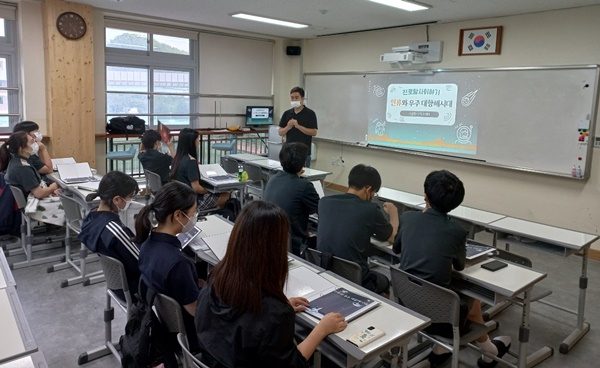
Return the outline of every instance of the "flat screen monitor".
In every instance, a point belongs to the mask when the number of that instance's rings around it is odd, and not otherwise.
[[[247,106],[246,111],[246,126],[267,126],[273,124],[273,106]]]

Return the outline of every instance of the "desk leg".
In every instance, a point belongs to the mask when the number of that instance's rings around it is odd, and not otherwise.
[[[529,324],[530,302],[531,295],[530,294],[531,289],[524,292],[523,305],[522,318],[521,325],[519,329],[519,355],[518,368],[526,368],[527,364],[527,359],[528,347],[530,328]]]
[[[553,349],[545,346],[528,356],[528,347],[530,330],[529,321],[531,298],[531,290],[524,291],[522,321],[519,331],[519,349],[518,368],[529,368],[536,365],[553,355]]]
[[[590,330],[590,324],[585,321],[585,306],[587,285],[588,281],[587,274],[587,268],[589,248],[585,248],[583,251],[581,275],[579,281],[579,299],[577,317],[577,328],[560,344],[559,349],[560,353],[564,354],[568,353],[571,348]]]

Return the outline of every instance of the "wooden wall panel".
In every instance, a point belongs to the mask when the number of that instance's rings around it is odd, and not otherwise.
[[[91,6],[57,0],[44,0],[42,7],[42,14],[44,33],[44,43],[47,113],[48,133],[52,143],[52,157],[73,157],[79,162],[89,162],[93,168],[95,164],[94,114],[94,76],[93,19]],[[83,37],[77,40],[68,40],[58,33],[56,26],[56,18],[65,11],[72,11],[80,15],[85,19],[87,26],[87,32]]]

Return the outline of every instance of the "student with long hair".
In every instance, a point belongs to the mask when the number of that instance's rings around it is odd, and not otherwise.
[[[171,168],[170,179],[178,181],[190,186],[197,195],[199,210],[209,209],[216,206],[222,208],[230,197],[230,193],[226,192],[218,194],[211,193],[206,189],[200,185],[200,174],[198,164],[198,157],[197,153],[199,145],[199,133],[192,129],[184,128],[179,135],[178,144],[176,154]]]
[[[192,230],[197,221],[197,204],[196,195],[190,187],[178,182],[171,182],[162,187],[157,193],[153,203],[145,207],[140,211],[136,220],[136,236],[134,241],[141,244],[139,266],[143,283],[156,292],[169,296],[178,302],[182,308],[182,313],[191,351],[197,350],[196,332],[194,327],[193,316],[196,310],[196,301],[200,292],[200,284],[195,265],[181,250],[181,243],[175,235]]]
[[[0,147],[0,172],[5,172],[5,181],[9,184],[18,187],[26,197],[31,193],[36,198],[41,199],[50,196],[60,187],[55,183],[48,185],[43,181],[39,172],[32,164],[31,159],[32,155],[37,154],[34,143],[34,138],[28,133],[22,131],[11,134],[5,144]]]
[[[25,132],[34,138],[34,142],[33,147],[37,146],[38,148],[36,153],[31,155],[30,159],[31,165],[43,175],[53,173],[53,168],[52,161],[46,146],[42,142],[43,135],[40,131],[38,124],[32,121],[21,121],[14,126],[13,131],[14,133],[19,132]]]
[[[286,213],[274,204],[262,201],[254,201],[243,209],[236,221],[229,239],[226,255],[210,274],[207,283],[200,293],[195,318],[196,328],[203,360],[211,367],[308,367],[308,360],[319,344],[326,336],[343,330],[348,325],[340,313],[329,313],[319,323],[305,340],[298,345],[294,343],[295,313],[306,309],[308,302],[305,298],[286,298],[283,291],[288,272],[287,249],[289,234],[289,223]]]
[[[103,176],[99,184],[98,191],[90,194],[86,197],[86,201],[90,202],[99,196],[101,201],[97,209],[90,211],[82,223],[79,240],[94,252],[115,258],[121,262],[124,266],[129,288],[132,295],[137,293],[140,275],[138,266],[139,248],[132,240],[134,233],[119,219],[119,212],[125,212],[139,189],[137,182],[127,174],[117,171],[112,171]],[[118,297],[125,301],[123,290],[113,290]]]

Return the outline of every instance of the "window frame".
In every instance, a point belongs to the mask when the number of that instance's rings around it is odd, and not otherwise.
[[[19,75],[19,65],[17,25],[16,19],[9,19],[7,12],[13,11],[16,16],[16,7],[10,9],[6,6],[3,6],[2,16],[4,16],[5,32],[5,37],[0,37],[0,58],[6,58],[6,86],[0,86],[0,90],[7,91],[8,109],[8,113],[0,113],[0,117],[8,117],[8,127],[0,127],[0,133],[11,133],[14,127],[22,118],[21,100],[22,96]]]
[[[103,33],[106,38],[106,28],[120,29],[121,30],[147,33],[148,50],[136,50],[108,47],[104,38],[105,61],[104,66],[105,75],[108,67],[126,67],[147,69],[148,75],[148,93],[134,92],[136,94],[146,94],[148,99],[148,113],[138,115],[147,117],[147,125],[151,128],[156,128],[155,117],[166,116],[161,114],[155,112],[154,96],[169,94],[165,92],[155,92],[154,79],[154,70],[189,72],[189,92],[180,95],[189,97],[190,102],[189,113],[183,116],[189,117],[189,125],[172,125],[178,128],[193,127],[199,127],[199,36],[197,32],[189,32],[136,23],[127,25],[123,22],[107,20],[104,25]],[[153,51],[154,34],[162,36],[169,36],[190,39],[189,55],[178,54]],[[104,78],[105,90],[105,107],[104,112],[106,120],[116,115],[108,113],[108,95],[115,93],[131,93],[131,91],[108,90],[108,80],[106,74]]]

